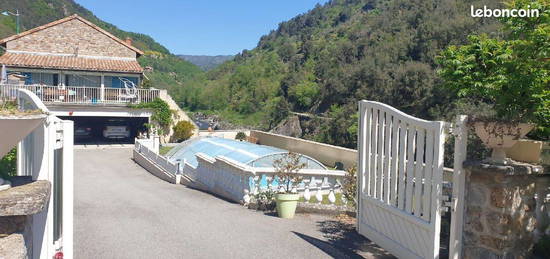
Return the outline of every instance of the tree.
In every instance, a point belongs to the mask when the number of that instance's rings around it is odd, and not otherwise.
[[[193,134],[194,129],[194,125],[191,122],[187,121],[179,121],[173,128],[174,132],[173,137],[174,141],[179,142],[185,141],[186,140],[190,138]]]
[[[273,164],[279,184],[284,187],[284,190],[279,190],[288,193],[292,193],[294,187],[298,185],[302,181],[302,177],[299,173],[299,171],[308,165],[305,163],[301,162],[301,155],[296,153],[291,152],[284,154],[279,158],[275,160]]]
[[[235,137],[236,140],[242,141],[246,140],[247,136],[244,132],[238,132]]]
[[[503,34],[507,35],[504,40],[492,38],[484,34],[468,36],[468,44],[460,46],[450,46],[444,50],[438,60],[442,67],[438,74],[445,80],[444,86],[452,90],[460,98],[485,102],[493,106],[496,115],[489,119],[496,120],[518,122],[533,122],[538,124],[540,137],[548,139],[550,132],[550,63],[548,59],[550,55],[550,0],[531,1],[517,0],[509,3],[509,8],[516,9],[527,8],[527,4],[534,8],[540,8],[540,17],[534,18],[508,17],[500,20],[504,23]]]

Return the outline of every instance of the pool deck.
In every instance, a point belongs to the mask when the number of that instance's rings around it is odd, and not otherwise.
[[[392,258],[386,252],[355,232],[352,225],[331,216],[300,214],[292,220],[281,219],[272,215],[246,209],[241,206],[218,198],[206,193],[165,182],[153,176],[131,160],[131,148],[82,148],[75,151],[75,258],[331,258]]]

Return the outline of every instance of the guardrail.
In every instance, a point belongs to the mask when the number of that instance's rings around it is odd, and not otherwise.
[[[134,159],[143,166],[149,171],[154,174],[158,177],[165,180],[170,182],[174,182],[179,171],[179,164],[173,163],[157,152],[151,147],[149,142],[152,140],[142,140],[136,139],[134,151],[150,162],[160,170],[156,170],[136,159],[134,155]]]
[[[2,84],[0,87],[0,99],[15,98],[17,89],[25,89],[30,91],[39,97],[41,101],[47,104],[72,104],[95,105],[103,104],[118,105],[125,105],[131,103],[135,103],[150,102],[159,96],[159,89],[133,89],[96,87],[64,86],[32,85],[18,85]]]

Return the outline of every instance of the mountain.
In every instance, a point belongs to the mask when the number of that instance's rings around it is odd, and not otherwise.
[[[177,56],[193,64],[198,66],[205,71],[211,70],[212,69],[225,62],[234,58],[234,55],[217,55],[213,56],[203,55],[179,55]]]
[[[441,81],[436,72],[435,56],[448,45],[465,43],[468,34],[484,32],[494,34],[499,26],[496,19],[482,19],[470,17],[469,6],[501,7],[500,0],[333,0],[323,5],[317,5],[309,11],[279,24],[278,28],[261,37],[256,48],[242,51],[233,59],[206,73],[206,80],[186,85],[184,104],[190,109],[216,113],[236,123],[271,130],[300,116],[301,137],[352,148],[356,147],[357,117],[357,101],[363,99],[384,102],[410,114],[427,119],[441,119],[455,111],[449,92],[441,90]]]
[[[0,3],[0,10],[8,10],[14,12],[17,10],[20,12],[21,32],[62,18],[73,14],[77,14],[122,39],[128,37],[132,38],[134,46],[145,52],[138,60],[142,66],[151,66],[154,71],[146,73],[147,78],[151,79],[150,85],[153,87],[166,89],[177,94],[178,88],[187,81],[201,76],[203,73],[200,68],[171,54],[168,49],[163,46],[147,35],[139,33],[123,31],[114,25],[101,20],[90,11],[71,0],[2,0]],[[0,15],[0,39],[15,34],[16,30],[15,18],[12,16],[6,16]]]

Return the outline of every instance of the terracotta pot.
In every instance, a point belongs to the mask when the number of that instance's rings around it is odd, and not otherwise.
[[[475,122],[473,125],[475,131],[478,136],[486,146],[493,149],[491,159],[493,162],[504,163],[506,162],[506,154],[505,149],[513,146],[519,139],[523,137],[533,129],[534,124],[522,123],[517,123],[513,124],[502,122]]]

